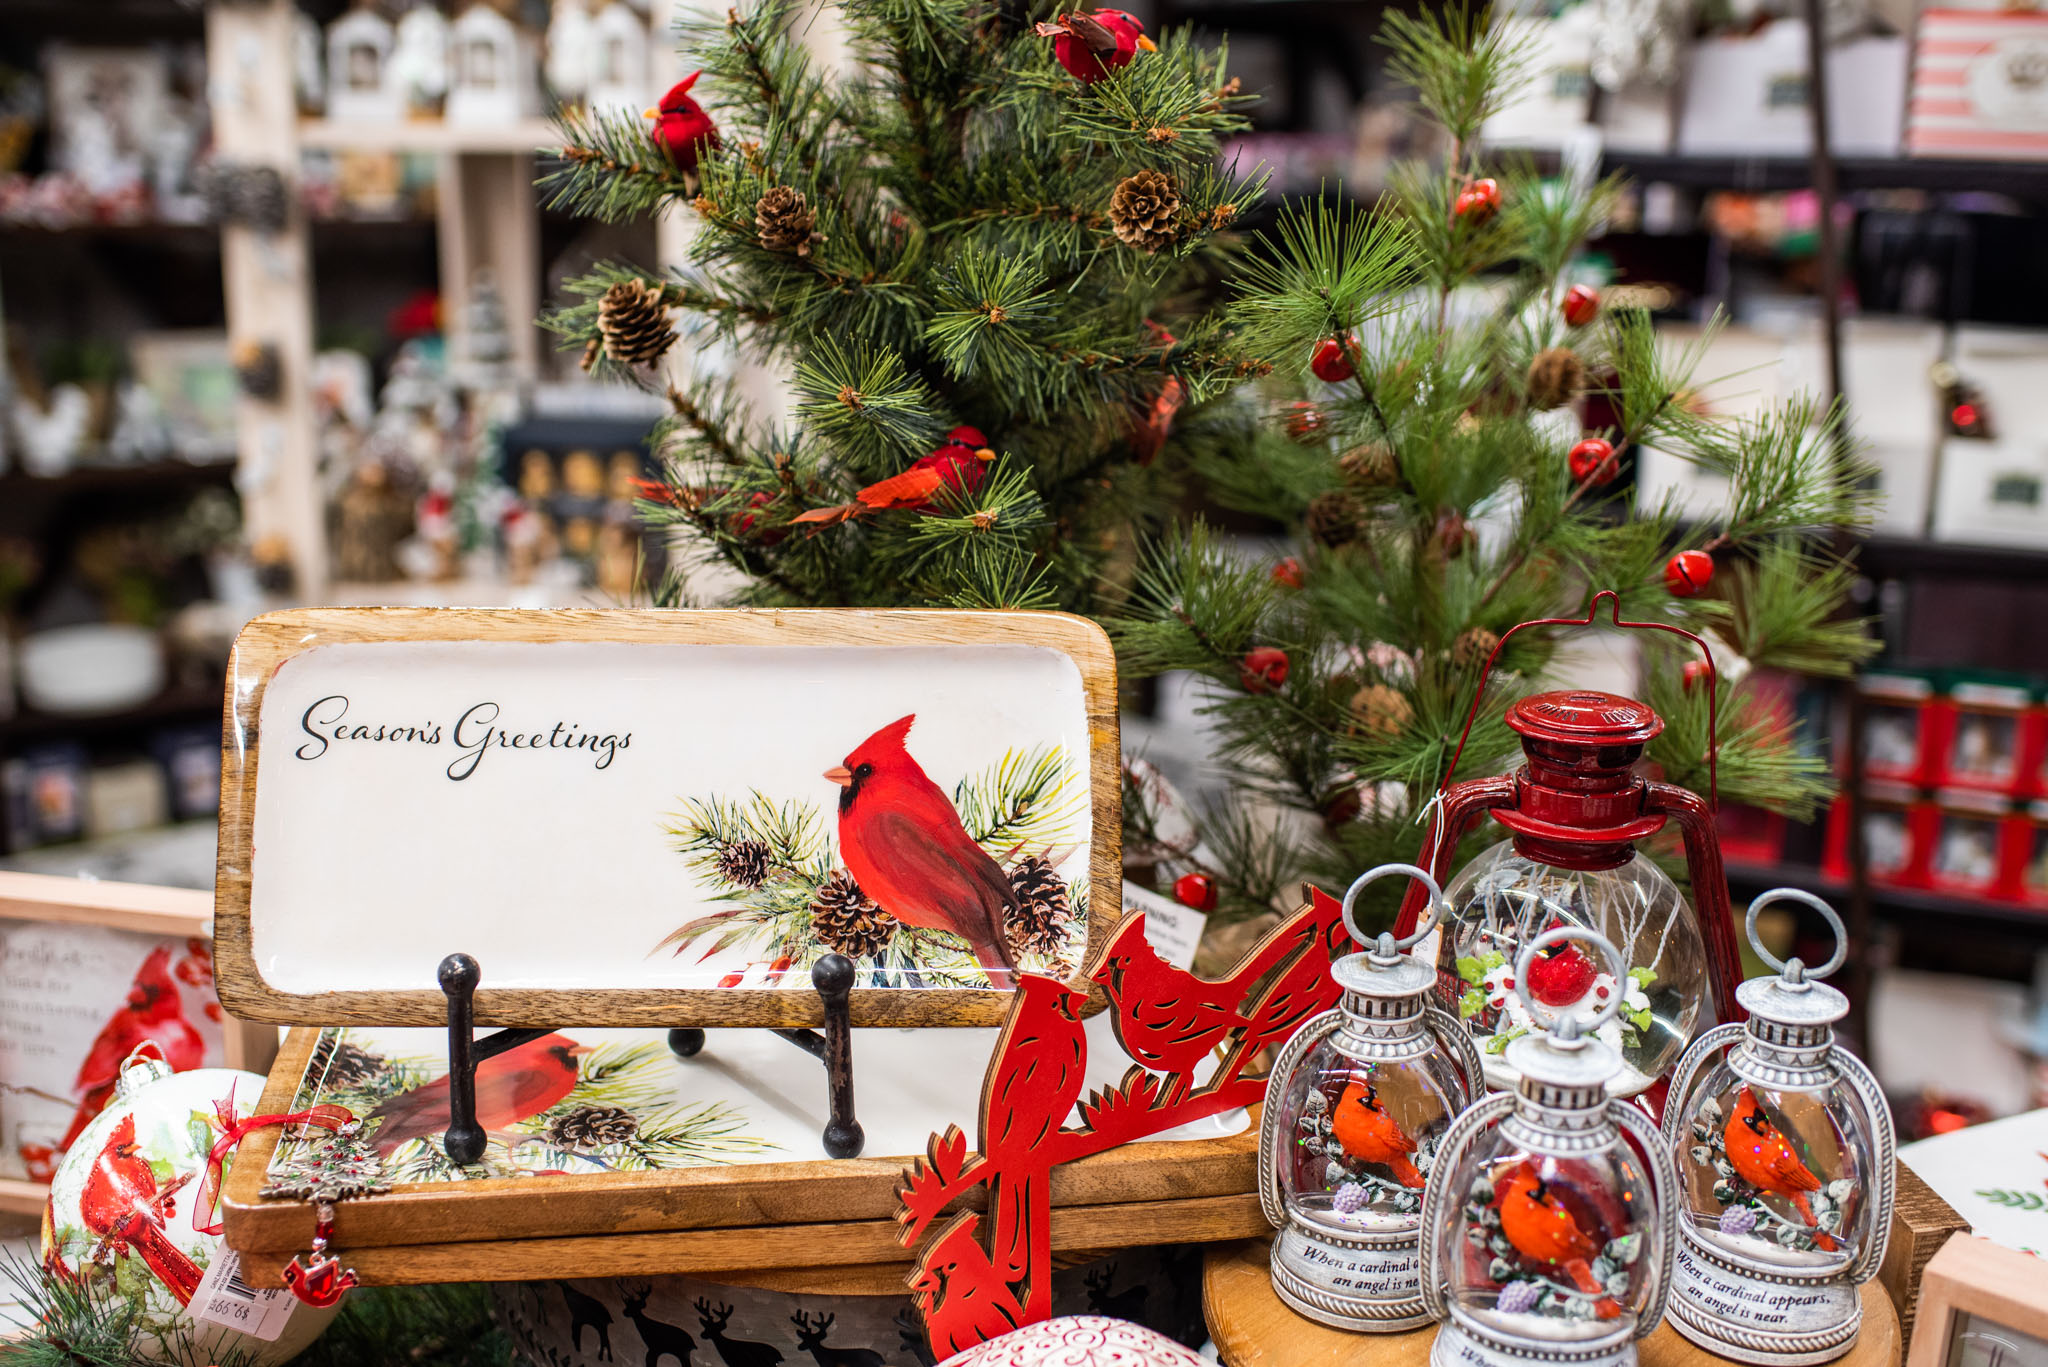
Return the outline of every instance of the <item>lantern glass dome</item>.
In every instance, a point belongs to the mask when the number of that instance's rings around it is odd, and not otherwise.
[[[1852,1262],[1869,1236],[1868,1156],[1876,1152],[1873,1121],[1859,1093],[1840,1076],[1813,1090],[1771,1088],[1741,1079],[1725,1058],[1712,1066],[1692,1090],[1677,1139],[1690,1154],[1680,1215],[1689,1235],[1759,1262],[1800,1267],[1825,1267]]]
[[[1449,1192],[1457,1198],[1443,1203],[1436,1238],[1439,1277],[1448,1301],[1486,1328],[1517,1337],[1562,1341],[1603,1339],[1633,1327],[1656,1288],[1653,1185],[1629,1144],[1618,1142],[1601,1151],[1567,1157],[1532,1152],[1513,1141],[1507,1127],[1496,1126],[1468,1145],[1450,1177]]]
[[[1289,1212],[1312,1224],[1340,1231],[1395,1231],[1417,1227],[1424,1186],[1442,1134],[1466,1093],[1453,1066],[1440,1049],[1401,1061],[1366,1061],[1350,1057],[1339,1047],[1340,1033],[1314,1046],[1295,1069],[1284,1095],[1276,1165],[1282,1199]]]
[[[1574,944],[1561,945],[1539,957],[1527,989],[1546,1006],[1590,1009],[1617,994],[1622,1008],[1597,1034],[1621,1055],[1623,1068],[1607,1086],[1616,1095],[1634,1095],[1669,1070],[1694,1032],[1707,982],[1705,949],[1694,910],[1663,871],[1625,846],[1613,867],[1586,869],[1553,866],[1520,854],[1512,840],[1493,845],[1467,865],[1444,889],[1449,906],[1437,957],[1443,981],[1457,980],[1457,1013],[1471,1030],[1492,1086],[1511,1087],[1515,1079],[1502,1058],[1506,1044],[1530,1029],[1529,1008],[1515,989],[1513,965],[1523,943],[1561,924],[1587,927],[1616,945],[1631,966],[1625,980],[1617,981]]]

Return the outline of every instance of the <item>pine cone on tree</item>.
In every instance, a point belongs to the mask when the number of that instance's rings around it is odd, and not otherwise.
[[[649,364],[660,359],[677,341],[660,287],[635,278],[614,283],[599,300],[598,328],[606,353],[613,361],[623,365]]]
[[[391,1063],[383,1057],[369,1052],[337,1036],[329,1036],[320,1046],[308,1070],[309,1074],[322,1078],[331,1086],[352,1088],[366,1085],[382,1077],[390,1071]]]
[[[1559,407],[1571,402],[1585,386],[1585,368],[1575,352],[1568,348],[1557,347],[1544,350],[1535,356],[1527,372],[1526,393],[1530,408],[1541,411]]]
[[[1351,724],[1346,728],[1350,733],[1390,738],[1396,736],[1407,727],[1413,717],[1412,705],[1404,694],[1390,685],[1372,684],[1360,689],[1350,700]]]
[[[1339,457],[1339,469],[1349,483],[1360,488],[1375,489],[1392,486],[1399,480],[1399,469],[1395,453],[1387,443],[1375,441],[1354,448]]]
[[[1064,949],[1070,908],[1066,887],[1050,860],[1038,855],[1028,855],[1010,870],[1010,882],[1019,899],[1020,907],[1008,920],[1005,927],[1010,948],[1018,957],[1033,954],[1056,960]]]
[[[1115,236],[1124,243],[1154,253],[1173,244],[1177,236],[1177,221],[1181,207],[1181,196],[1177,182],[1173,177],[1154,170],[1142,170],[1124,179],[1114,190],[1109,209],[1109,217]]]
[[[808,208],[806,197],[802,192],[786,186],[774,186],[760,196],[755,207],[755,223],[759,245],[772,252],[794,252],[801,257],[808,257],[814,243],[826,240],[815,231],[816,213]]]
[[[879,955],[892,940],[899,923],[866,896],[852,876],[844,870],[834,870],[819,887],[810,906],[814,934],[828,948],[855,960]]]
[[[1362,531],[1367,511],[1360,497],[1348,490],[1338,489],[1316,494],[1307,504],[1306,525],[1310,535],[1321,544],[1335,549],[1356,539]]]
[[[551,1119],[544,1132],[545,1141],[555,1148],[576,1153],[589,1153],[629,1141],[637,1135],[639,1122],[631,1112],[617,1107],[601,1105],[585,1105],[566,1112]]]
[[[758,888],[766,878],[771,864],[771,851],[766,843],[758,840],[743,839],[724,845],[717,852],[717,867],[719,875],[723,880],[736,886],[749,889]]]
[[[1472,627],[1461,633],[1454,643],[1451,652],[1452,663],[1458,668],[1466,671],[1481,669],[1498,644],[1499,638],[1495,633],[1482,627]]]

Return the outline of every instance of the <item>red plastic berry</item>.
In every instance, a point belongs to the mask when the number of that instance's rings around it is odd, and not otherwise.
[[[1614,449],[1610,442],[1600,437],[1591,437],[1578,442],[1568,453],[1570,473],[1575,483],[1585,482],[1590,476],[1596,483],[1606,483],[1618,473],[1618,464],[1614,458]]]
[[[1682,667],[1681,678],[1684,690],[1689,693],[1709,678],[1710,674],[1709,664],[1702,660],[1687,661]]]
[[[1668,592],[1675,597],[1688,598],[1699,595],[1711,582],[1714,572],[1713,558],[1703,550],[1692,549],[1679,552],[1668,561],[1664,570],[1664,581]]]
[[[1355,371],[1348,352],[1349,338],[1342,340],[1331,338],[1319,343],[1312,354],[1310,369],[1316,377],[1329,383],[1341,383],[1352,378]]]
[[[1240,662],[1240,681],[1248,693],[1267,693],[1284,684],[1289,674],[1290,662],[1285,652],[1275,647],[1261,647],[1248,652]]]
[[[1269,576],[1274,584],[1293,590],[1300,590],[1305,584],[1302,564],[1297,557],[1287,557],[1274,565]]]
[[[1547,948],[1535,956],[1528,969],[1527,990],[1535,1000],[1547,1006],[1562,1007],[1581,1001],[1593,987],[1596,971],[1593,962],[1574,945],[1568,943]]]
[[[1576,328],[1586,326],[1597,317],[1601,303],[1599,292],[1591,286],[1580,284],[1569,287],[1562,301],[1561,310],[1567,325]]]
[[[1290,406],[1286,420],[1286,431],[1288,436],[1297,443],[1308,444],[1320,439],[1325,420],[1322,412],[1315,404],[1301,399]]]
[[[1209,875],[1198,873],[1189,873],[1178,877],[1173,885],[1174,898],[1185,906],[1205,913],[1213,910],[1218,902],[1218,890],[1214,881]]]
[[[1470,182],[1462,188],[1454,199],[1452,209],[1453,219],[1468,219],[1475,224],[1485,223],[1501,208],[1502,197],[1498,182],[1491,178],[1480,178]]]

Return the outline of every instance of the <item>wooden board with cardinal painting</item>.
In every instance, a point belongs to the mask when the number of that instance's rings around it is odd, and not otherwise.
[[[1046,974],[1088,992],[1082,969],[1119,913],[1119,790],[1115,660],[1101,629],[1078,617],[1040,612],[301,609],[258,617],[238,638],[227,689],[216,916],[222,999],[239,1018],[290,1024],[428,1026],[446,1021],[435,968],[458,950],[480,961],[476,1016],[482,1025],[793,1027],[821,1021],[809,966],[833,949],[854,959],[853,1025],[997,1025],[1019,973]]]

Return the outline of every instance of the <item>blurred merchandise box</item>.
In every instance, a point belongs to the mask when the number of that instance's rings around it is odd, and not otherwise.
[[[1776,334],[1727,326],[1711,334],[1696,326],[1659,327],[1658,346],[1666,364],[1682,368],[1686,357],[1696,358],[1688,401],[1705,414],[1728,420],[1752,419],[1766,412],[1785,395],[1786,340]],[[1670,496],[1682,514],[1710,517],[1726,506],[1730,486],[1725,476],[1674,453],[1645,446],[1637,451],[1638,504],[1651,508]]]
[[[1971,436],[1954,429],[1941,443],[1932,530],[1935,539],[1997,545],[2048,546],[2048,383],[2048,334],[2037,330],[1970,326],[1957,328],[1953,365],[1961,382],[1977,395]]]
[[[2019,796],[2033,781],[2039,769],[2043,743],[2044,717],[2028,687],[2008,680],[1961,676],[1951,678],[1942,694],[1926,707],[1927,751],[1931,757],[1933,785],[1941,788],[1970,790],[2008,797]]]
[[[1842,327],[1842,382],[1857,456],[1874,468],[1880,500],[1873,526],[1905,536],[1924,536],[1932,501],[1934,456],[1942,438],[1940,398],[1927,377],[1942,355],[1945,334],[1938,323],[1906,318],[1862,317],[1844,320]],[[1824,351],[1818,325],[1804,329],[1787,347],[1783,381],[1786,393],[1825,394]]]
[[[2015,10],[1930,9],[1921,14],[1914,58],[1906,147],[1910,156],[2048,160],[2048,14]]]
[[[1514,18],[1502,22],[1510,43],[1525,44],[1528,77],[1510,103],[1485,122],[1481,137],[1490,145],[1557,150],[1586,131],[1593,85],[1590,71],[1595,15],[1590,4],[1572,7],[1553,19]]]
[[[1898,785],[1874,782],[1865,784],[1861,825],[1868,880],[1874,884],[1908,887],[1927,887],[1928,858],[1939,815],[1933,805],[1919,800],[1911,789]],[[1850,876],[1849,843],[1850,801],[1844,796],[1833,803],[1829,811],[1823,867],[1824,876],[1846,882]]]
[[[1864,775],[1872,781],[1922,787],[1930,782],[1935,767],[1932,754],[1933,732],[1926,717],[1934,695],[1933,681],[1925,675],[1902,673],[1865,673],[1856,684],[1865,704],[1862,740]]]
[[[1753,35],[1710,37],[1696,42],[1689,55],[1685,100],[1678,131],[1679,152],[1690,155],[1805,157],[1810,149],[1806,27],[1802,20],[1776,20]],[[1827,54],[1831,134],[1837,156],[1890,158],[1899,154],[1909,61],[1908,46],[1904,38],[1864,37],[1831,46]]]
[[[1921,804],[1914,815],[1923,822],[1932,817],[1930,836],[1921,842],[1926,852],[1926,886],[1936,890],[1970,897],[1999,898],[2005,887],[2007,866],[2006,803],[1991,794],[1948,789],[1938,794],[1934,804]]]

